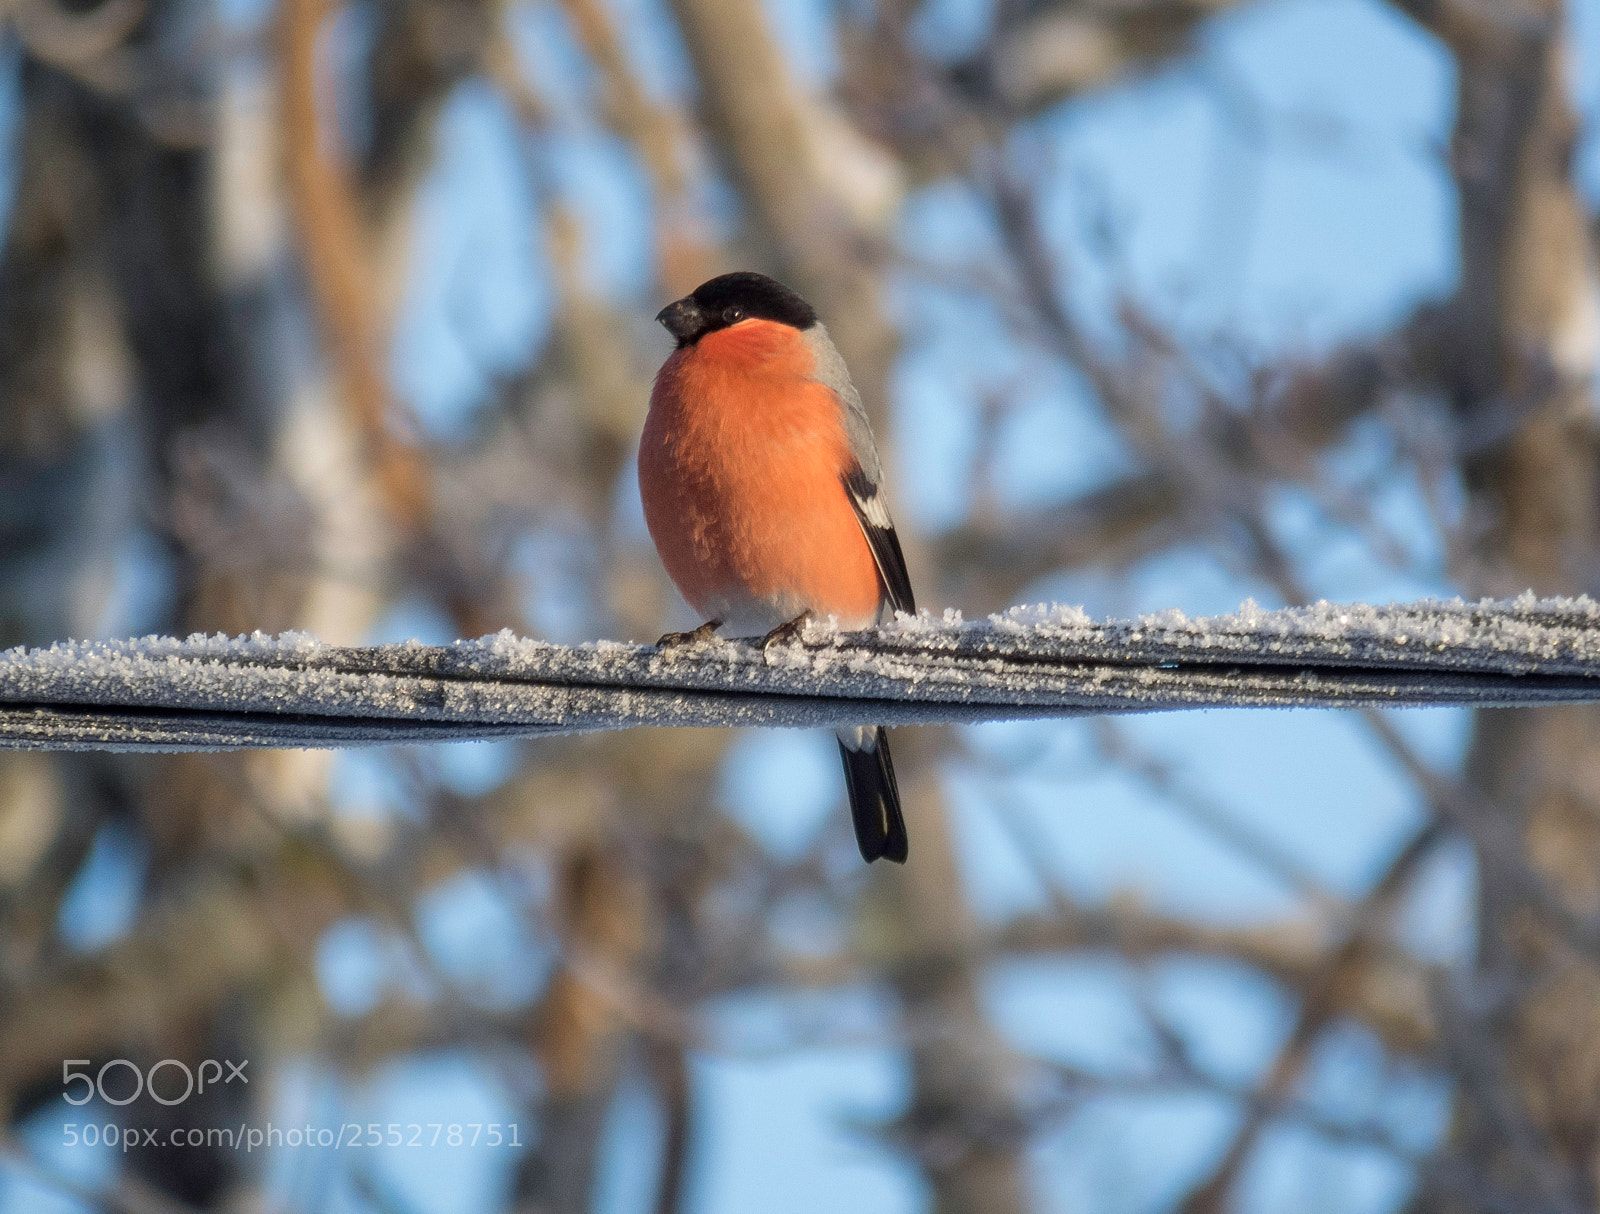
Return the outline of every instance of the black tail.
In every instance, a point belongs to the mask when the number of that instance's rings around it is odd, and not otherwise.
[[[841,738],[840,746],[856,837],[862,857],[869,863],[882,857],[903,864],[908,856],[908,840],[885,729],[878,727],[868,738],[869,746],[854,750]]]

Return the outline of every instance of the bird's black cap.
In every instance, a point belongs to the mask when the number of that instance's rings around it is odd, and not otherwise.
[[[747,319],[766,319],[806,331],[818,322],[815,310],[795,292],[770,277],[755,272],[743,271],[719,276],[704,283],[689,295],[668,305],[656,316],[682,347],[692,345],[707,334]]]

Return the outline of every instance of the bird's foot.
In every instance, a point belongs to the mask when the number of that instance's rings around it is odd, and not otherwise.
[[[775,644],[788,643],[801,635],[807,622],[814,618],[812,611],[807,610],[796,617],[777,626],[765,634],[756,644],[764,651]]]
[[[712,638],[723,622],[719,619],[712,619],[691,630],[682,632],[669,632],[658,638],[657,647],[665,649],[700,644]]]

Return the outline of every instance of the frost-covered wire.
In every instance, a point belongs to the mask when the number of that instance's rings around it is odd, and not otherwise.
[[[1175,611],[1099,623],[1074,607],[1024,607],[969,623],[953,612],[907,618],[858,634],[812,624],[798,641],[763,651],[745,642],[719,640],[675,650],[606,641],[566,647],[500,634],[438,647],[410,643],[368,648],[329,647],[306,634],[68,643],[0,654],[0,746],[66,749],[185,749],[329,746],[484,738],[660,725],[822,726],[856,722],[920,724],[1190,708],[1438,705],[1510,706],[1600,701],[1600,606],[1586,598],[1538,600],[1527,594],[1515,600],[1261,609],[1250,603],[1227,616],[1192,618]]]

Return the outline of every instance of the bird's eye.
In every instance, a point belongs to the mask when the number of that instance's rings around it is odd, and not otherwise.
[[[736,306],[730,306],[724,310],[723,315],[725,322],[731,325],[743,319],[744,315],[743,309]]]

